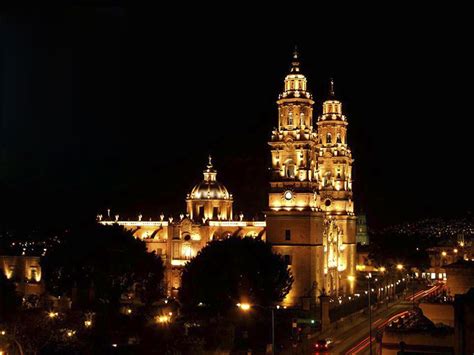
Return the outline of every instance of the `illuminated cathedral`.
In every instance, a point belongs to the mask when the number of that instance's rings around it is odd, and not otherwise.
[[[301,72],[298,54],[295,50],[289,74],[285,77],[284,88],[277,101],[278,109],[277,128],[272,132],[269,144],[271,156],[271,178],[266,221],[245,221],[243,215],[235,216],[233,212],[233,196],[222,183],[217,180],[217,172],[210,157],[201,182],[192,188],[186,198],[186,212],[177,218],[161,216],[158,220],[144,221],[140,215],[136,221],[123,221],[118,214],[113,218],[97,217],[101,224],[117,223],[132,231],[135,236],[145,241],[149,251],[154,251],[161,256],[166,267],[165,281],[169,295],[175,295],[179,288],[182,267],[210,241],[233,236],[246,236],[259,238],[271,244],[275,252],[283,256],[294,277],[293,287],[283,303],[290,306],[305,307],[314,304],[322,293],[333,295],[352,293],[354,285],[356,244],[356,220],[352,195],[352,155],[347,143],[347,119],[342,110],[342,104],[336,97],[332,80],[328,97],[322,104],[322,113],[314,124],[313,115],[314,98],[307,88],[307,79]]]

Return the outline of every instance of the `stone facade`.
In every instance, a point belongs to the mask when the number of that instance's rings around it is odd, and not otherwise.
[[[15,282],[16,288],[18,293],[23,296],[32,294],[39,295],[43,292],[44,288],[42,281],[41,269],[39,256],[0,256],[0,267],[7,279],[9,279]]]
[[[265,240],[265,221],[243,221],[243,215],[239,215],[236,219],[233,215],[233,202],[232,195],[227,190],[225,186],[217,181],[217,173],[212,164],[211,157],[203,173],[203,180],[193,188],[186,198],[186,214],[181,214],[177,220],[170,216],[166,221],[165,216],[161,215],[159,220],[143,221],[141,215],[136,221],[126,221],[120,220],[120,216],[116,215],[114,220],[104,220],[102,216],[98,216],[99,223],[106,225],[119,224],[133,232],[134,236],[144,241],[147,246],[147,250],[161,256],[165,266],[165,285],[169,296],[176,296],[181,282],[181,274],[183,266],[197,254],[209,241],[222,239],[229,236],[252,237]]]
[[[315,102],[311,94],[307,89],[307,78],[301,73],[298,55],[295,51],[291,69],[284,82],[284,89],[277,102],[278,108],[278,126],[273,132],[269,143],[271,154],[271,176],[269,198],[269,209],[267,213],[267,239],[277,253],[285,255],[295,279],[292,290],[284,301],[289,305],[302,305],[304,298],[316,302],[318,296],[325,292],[331,295],[351,292],[354,285],[348,281],[349,276],[355,276],[356,232],[356,220],[352,196],[352,155],[347,143],[347,120],[342,110],[342,103],[336,99],[332,80],[329,98],[322,104],[322,114],[314,125],[313,118],[313,106]]]

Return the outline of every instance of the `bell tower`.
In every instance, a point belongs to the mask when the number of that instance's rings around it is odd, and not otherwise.
[[[322,215],[319,211],[317,193],[319,185],[317,163],[317,135],[313,121],[313,98],[307,87],[307,80],[301,71],[298,53],[294,51],[290,71],[284,81],[284,88],[277,101],[278,109],[278,126],[273,130],[269,144],[271,153],[271,170],[269,200],[269,210],[267,214],[267,240],[275,252],[283,255],[288,264],[294,278],[292,289],[283,302],[294,307],[302,305],[306,308],[316,301],[316,297],[323,282],[322,276],[324,267],[323,256],[322,233],[317,233],[324,228]]]
[[[318,117],[317,128],[318,133],[317,152],[318,169],[317,171],[318,187],[321,203],[321,209],[332,214],[353,214],[354,210],[352,199],[352,154],[347,143],[347,129],[348,123],[346,117],[342,111],[342,103],[336,99],[334,89],[334,81],[331,79],[328,99],[323,102],[322,114]]]
[[[284,79],[284,89],[277,100],[278,110],[278,127],[273,130],[270,143],[272,163],[271,182],[271,190],[269,198],[269,207],[273,210],[291,210],[295,209],[300,211],[315,208],[314,191],[317,187],[317,181],[315,181],[315,171],[317,138],[313,125],[313,108],[314,102],[311,94],[307,89],[307,79],[301,72],[298,54],[295,49],[289,74]]]
[[[284,256],[295,280],[291,290],[284,301],[285,304],[309,308],[323,292],[332,295],[352,292],[355,272],[355,219],[352,200],[352,156],[347,144],[347,121],[342,112],[342,103],[335,98],[333,81],[331,81],[328,99],[323,102],[322,113],[314,126],[313,120],[313,97],[307,88],[307,79],[301,72],[299,56],[295,50],[289,74],[284,79],[284,89],[277,100],[278,110],[278,126],[273,130],[269,144],[271,153],[271,170],[269,200],[269,209],[267,213],[267,241],[271,244],[274,251]]]

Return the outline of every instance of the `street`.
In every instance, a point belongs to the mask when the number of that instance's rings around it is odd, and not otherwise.
[[[329,347],[329,351],[323,354],[369,354],[369,338],[368,315],[366,310],[363,312],[359,312],[348,317],[334,325],[328,330],[310,341],[309,346],[306,350],[306,353],[311,353],[318,354],[318,352],[313,352],[315,342],[319,339],[330,339],[332,342]],[[375,354],[376,344],[375,338],[378,330],[382,330],[387,324],[399,317],[404,315],[407,311],[413,308],[413,296],[409,296],[404,299],[402,298],[388,305],[379,304],[377,309],[372,311],[372,344],[373,354]],[[414,295],[416,301],[431,294],[443,286],[437,285],[425,290],[421,290]]]

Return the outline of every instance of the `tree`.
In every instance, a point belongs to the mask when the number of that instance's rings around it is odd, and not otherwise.
[[[205,305],[212,311],[219,312],[228,310],[237,303],[243,301],[264,306],[282,301],[291,289],[293,279],[287,265],[281,256],[273,253],[269,244],[252,238],[244,238],[233,237],[220,241],[213,241],[200,251],[197,256],[184,267],[182,278],[182,283],[179,294],[179,298],[185,308],[192,309],[200,305]]]
[[[16,312],[21,303],[21,298],[16,294],[15,284],[10,280],[6,278],[2,269],[0,269],[0,320],[7,319],[15,315]]]
[[[151,303],[159,297],[160,284],[163,277],[163,266],[161,258],[152,253],[148,253],[144,242],[133,237],[131,232],[118,225],[108,226],[94,224],[84,227],[75,229],[67,233],[56,248],[42,260],[42,267],[44,271],[46,286],[49,292],[57,296],[66,294],[72,296],[72,290],[86,290],[87,297],[92,304],[107,304],[118,306],[120,296],[134,285],[139,285],[140,295],[145,303]]]

